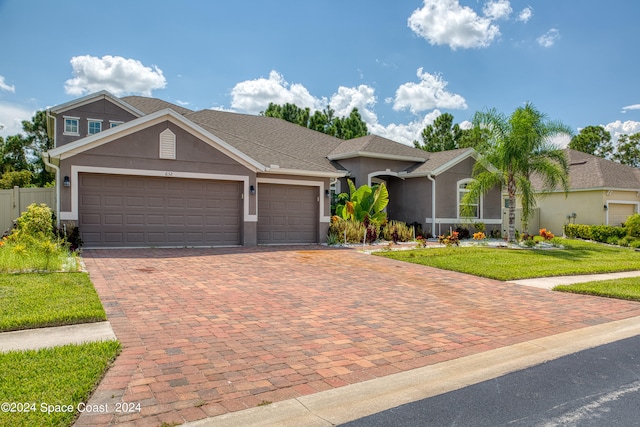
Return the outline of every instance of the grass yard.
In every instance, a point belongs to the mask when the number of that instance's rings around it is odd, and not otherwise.
[[[611,280],[581,283],[570,285],[566,285],[556,286],[553,290],[565,292],[584,294],[637,301],[640,301],[640,277],[633,277]]]
[[[116,341],[107,341],[59,347],[34,351],[9,352],[0,354],[0,402],[3,402],[3,408],[0,412],[0,426],[70,426],[78,414],[78,404],[86,400],[102,378],[106,370],[120,351],[120,344]],[[12,401],[15,406],[6,406],[5,402],[11,405]]]
[[[106,320],[106,315],[98,296],[86,273],[27,273],[23,274],[0,274],[0,332],[41,327],[47,327],[101,321]]]
[[[640,270],[640,253],[628,248],[622,248],[578,240],[562,239],[561,243],[566,249],[532,250],[483,247],[479,246],[465,247],[430,248],[405,251],[377,252],[376,255],[409,262],[501,280],[512,280],[539,277],[603,273],[621,271]]]

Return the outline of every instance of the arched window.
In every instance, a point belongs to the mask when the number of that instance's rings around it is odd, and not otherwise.
[[[463,204],[463,197],[470,191],[466,188],[470,183],[474,181],[473,179],[464,179],[457,182],[457,189],[458,193],[457,202],[457,210],[459,218],[480,218],[481,208],[481,200],[476,200],[475,202],[467,204]],[[469,209],[469,206],[471,209],[471,216],[465,208]]]

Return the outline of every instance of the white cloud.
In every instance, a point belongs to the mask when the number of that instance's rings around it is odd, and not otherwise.
[[[331,96],[329,104],[335,111],[335,116],[348,116],[354,108],[357,108],[363,120],[368,124],[376,123],[378,119],[376,114],[372,109],[375,105],[377,101],[374,89],[366,85],[360,85],[356,88],[351,88],[340,86],[337,93]]]
[[[242,110],[252,114],[256,114],[266,109],[270,102],[281,105],[287,103],[291,103],[304,108],[309,107],[312,111],[326,107],[327,103],[326,98],[314,98],[303,85],[297,83],[289,84],[279,72],[272,70],[269,75],[269,79],[261,78],[244,81],[236,84],[231,92],[232,99],[231,104],[231,108]]]
[[[11,86],[5,83],[5,77],[0,75],[0,89],[6,91],[10,92],[15,93],[15,87],[16,86],[12,85]]]
[[[420,83],[410,82],[403,84],[397,89],[394,101],[393,109],[397,111],[407,109],[415,114],[436,108],[459,109],[466,109],[467,105],[465,100],[462,96],[446,91],[447,82],[439,75],[433,75],[423,71],[423,67],[417,70],[417,75],[420,79]]]
[[[407,124],[395,124],[393,123],[386,126],[379,123],[369,124],[368,122],[368,126],[370,133],[407,145],[413,146],[413,141],[420,140],[423,129],[430,124],[432,124],[437,117],[441,115],[440,111],[437,109],[427,114],[421,119],[412,121]]]
[[[625,113],[630,110],[640,110],[640,104],[635,104],[633,105],[629,105],[622,108],[622,113]]]
[[[640,122],[628,120],[623,122],[619,120],[600,126],[603,126],[611,135],[613,141],[617,141],[620,135],[624,134],[631,135],[640,132]]]
[[[526,23],[530,20],[533,15],[533,11],[532,7],[529,6],[525,8],[519,13],[517,20]]]
[[[552,28],[543,35],[537,38],[537,42],[543,47],[547,48],[553,46],[557,40],[559,38],[560,34],[558,30],[554,28]]]
[[[493,1],[487,2],[483,8],[483,12],[485,16],[492,20],[495,20],[507,18],[511,13],[513,11],[510,4],[509,0],[497,0]]]
[[[423,7],[414,11],[408,20],[408,26],[418,35],[424,38],[432,45],[447,45],[454,50],[458,48],[476,48],[489,46],[500,33],[499,26],[492,23],[491,17],[482,17],[469,7],[460,5],[458,0],[424,0]],[[506,12],[505,5],[510,9],[509,2],[499,0],[489,3],[485,8],[492,14],[497,14],[501,17]]]
[[[0,136],[5,137],[11,135],[15,135],[23,132],[22,125],[22,120],[31,120],[36,111],[26,109],[21,106],[5,103],[0,103]]]
[[[559,134],[552,136],[550,142],[562,149],[567,148],[572,138],[568,135],[563,133]]]
[[[74,57],[70,60],[74,77],[65,82],[65,90],[67,94],[78,96],[102,90],[106,90],[117,96],[128,94],[139,94],[145,96],[151,96],[153,90],[166,87],[166,80],[161,69],[156,66],[149,67],[145,66],[138,60],[108,55],[99,58],[88,55]]]

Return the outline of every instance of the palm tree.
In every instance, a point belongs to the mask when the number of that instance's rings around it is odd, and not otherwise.
[[[541,180],[543,191],[550,191],[561,185],[566,194],[568,190],[568,164],[564,151],[551,142],[551,138],[563,133],[571,135],[572,129],[558,121],[551,121],[530,103],[526,103],[524,107],[518,108],[508,117],[494,109],[475,113],[473,120],[474,127],[487,130],[489,140],[474,168],[473,175],[476,180],[467,187],[469,191],[463,200],[463,205],[470,206],[472,201],[476,200],[498,184],[507,190],[509,202],[509,214],[508,241],[515,242],[515,217],[516,195],[521,199],[523,224],[525,228],[535,206],[537,194],[531,184],[531,177],[535,175]]]

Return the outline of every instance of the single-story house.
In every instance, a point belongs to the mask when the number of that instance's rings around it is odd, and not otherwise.
[[[569,165],[569,191],[566,195],[563,190],[557,189],[547,194],[541,194],[537,201],[537,207],[534,218],[530,221],[529,233],[537,233],[539,228],[547,228],[557,235],[562,235],[565,224],[572,223],[592,225],[609,225],[618,226],[625,222],[628,217],[640,211],[640,170],[632,167],[599,157],[571,149],[565,149]],[[533,177],[531,182],[535,189],[541,190],[542,186],[539,178]],[[515,228],[519,228],[520,224],[519,219]],[[504,214],[508,211],[505,203]]]
[[[194,111],[154,98],[131,96],[119,98],[102,91],[48,109],[48,132],[54,139],[54,148],[44,154],[45,162],[57,175],[57,213],[60,221],[77,224],[86,247],[212,246],[305,243],[319,243],[325,241],[330,221],[331,191],[347,191],[346,179],[353,179],[357,186],[385,181],[390,193],[389,218],[421,223],[424,230],[438,233],[469,221],[460,217],[460,200],[465,192],[477,154],[472,148],[431,154],[372,134],[346,141],[275,118],[211,110]],[[476,216],[471,221],[500,226],[500,189],[494,189],[479,202]]]

